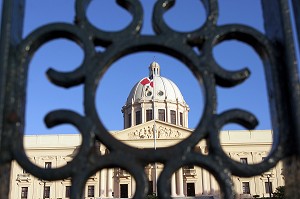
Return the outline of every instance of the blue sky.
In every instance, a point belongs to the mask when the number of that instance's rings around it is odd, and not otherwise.
[[[109,69],[101,80],[97,90],[96,99],[97,110],[102,121],[108,130],[118,130],[123,128],[123,118],[121,110],[131,89],[139,80],[148,75],[148,66],[155,59],[161,65],[161,75],[170,79],[177,84],[190,108],[189,121],[189,127],[194,128],[200,120],[203,107],[203,101],[202,92],[195,78],[186,66],[174,58],[160,53],[144,52],[130,55],[117,60]],[[69,109],[84,115],[83,98],[83,86],[66,89],[55,86],[48,81],[45,72],[50,67],[60,71],[71,71],[81,64],[84,56],[83,51],[76,43],[63,39],[59,39],[43,45],[34,55],[31,60],[28,81],[25,134],[34,134],[78,133],[74,126],[64,125],[47,130],[43,120],[46,114],[50,111],[60,109]],[[260,58],[251,47],[233,40],[219,44],[213,49],[214,57],[221,66],[228,70],[236,70],[247,67],[251,70],[251,77],[242,84],[233,88],[217,88],[218,100],[217,113],[233,108],[238,108],[250,111],[255,114],[260,123],[257,129],[271,129],[270,118],[263,67]],[[68,0],[61,1],[47,0],[39,1],[27,0],[24,27],[24,37],[39,26],[54,22],[63,22],[72,23],[75,15],[74,6],[74,1]],[[255,28],[263,33],[263,24],[260,0],[232,0],[228,1],[220,0],[218,25],[237,23],[242,23]],[[114,31],[121,30],[129,24],[131,17],[125,10],[121,8],[112,0],[95,0],[90,4],[87,15],[90,21],[97,27],[107,31]],[[165,19],[170,27],[178,31],[189,31],[200,27],[205,21],[205,10],[200,0],[177,0],[175,6],[165,14]],[[151,24],[151,16],[155,0],[141,0],[144,11],[144,22],[141,34],[154,35]],[[234,125],[228,125],[223,129],[239,129],[244,127]]]

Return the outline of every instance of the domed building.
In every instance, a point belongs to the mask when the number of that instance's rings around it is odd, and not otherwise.
[[[152,62],[149,67],[149,76],[143,78],[136,83],[131,90],[124,105],[121,110],[123,114],[124,122],[124,130],[112,133],[116,138],[126,143],[135,147],[151,148],[156,147],[164,147],[176,144],[179,140],[188,136],[193,131],[188,128],[188,113],[190,109],[177,85],[171,80],[160,75],[161,71],[160,65],[156,62]],[[154,139],[157,139],[154,146]],[[156,129],[154,134],[154,128]]]
[[[161,76],[161,68],[157,62],[152,62],[149,67],[149,76],[143,78],[134,85],[130,92],[124,105],[121,109],[124,120],[124,130],[111,132],[114,137],[128,145],[139,148],[155,148],[171,146],[181,142],[194,131],[188,128],[188,115],[190,108],[186,102],[180,90],[173,81]],[[38,166],[48,168],[60,167],[71,161],[80,146],[81,140],[80,135],[62,134],[58,135],[30,135],[24,136],[24,143],[28,157]],[[252,164],[260,162],[267,156],[271,149],[273,132],[269,130],[231,130],[220,132],[220,141],[223,149],[231,159],[247,164]],[[10,198],[22,199],[51,198],[58,198],[65,199],[70,198],[71,179],[56,181],[42,181],[23,170],[17,163],[13,161],[11,172],[11,183]],[[189,197],[218,199],[221,195],[218,184],[212,175],[206,170],[196,166],[191,165],[181,168],[173,174],[171,181],[171,197],[176,198]],[[134,196],[136,184],[134,178],[126,171],[119,168],[108,168],[97,172],[87,180],[84,198],[88,199],[119,198],[130,198]],[[268,197],[279,186],[284,186],[284,179],[282,175],[282,166],[280,162],[277,166],[262,175],[248,178],[232,176],[237,198]],[[156,180],[165,165],[157,163],[145,166],[145,170],[149,183],[149,194],[156,193]],[[203,154],[208,154],[207,143],[203,141],[196,145],[195,150]],[[109,153],[104,145],[100,145],[99,151],[103,154]]]

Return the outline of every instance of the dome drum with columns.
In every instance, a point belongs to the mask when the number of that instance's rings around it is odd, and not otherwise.
[[[160,76],[160,65],[156,62],[152,62],[149,67],[149,76],[142,79],[133,87],[127,99],[126,104],[122,107],[122,111],[124,119],[124,128],[128,128],[154,119],[188,128],[188,117],[189,107],[185,101],[178,87],[170,80],[164,77]]]

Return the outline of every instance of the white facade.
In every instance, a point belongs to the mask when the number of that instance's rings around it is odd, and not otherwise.
[[[117,139],[129,145],[139,148],[165,147],[177,144],[194,132],[188,128],[188,113],[189,109],[179,89],[172,81],[160,76],[160,66],[154,61],[150,66],[150,75],[137,83],[132,89],[122,110],[124,118],[124,130],[111,132]],[[81,142],[81,135],[45,135],[25,136],[24,141],[27,155],[33,163],[41,167],[50,167],[55,168],[60,167],[71,161],[76,154]],[[272,143],[272,130],[260,130],[250,131],[242,130],[240,131],[224,131],[220,132],[221,145],[228,156],[237,161],[252,164],[262,161],[269,153]],[[70,179],[51,182],[38,179],[23,170],[17,163],[13,161],[11,173],[11,184],[10,199],[36,199],[43,198],[44,189],[47,194],[46,198],[59,199],[69,198]],[[122,198],[133,197],[135,190],[135,181],[128,172],[117,168],[107,168],[98,172],[89,178],[86,185],[85,198]],[[218,199],[220,195],[218,183],[211,174],[202,168],[189,165],[174,173],[171,180],[171,197],[195,196],[201,198],[201,196],[213,196]],[[282,163],[263,175],[249,178],[244,178],[232,176],[238,198],[251,198],[256,195],[269,197],[268,186],[270,181],[273,192],[276,187],[284,185],[284,179],[282,175]],[[148,165],[145,169],[150,185],[150,193],[155,192],[155,176],[154,165]],[[195,150],[204,154],[208,153],[206,142],[202,141],[196,145]],[[163,168],[163,164],[156,164],[158,177]],[[102,144],[99,149],[103,155],[108,151]],[[164,118],[159,110],[164,110]]]
[[[43,167],[50,162],[53,168],[59,167],[66,164],[74,157],[81,142],[81,135],[37,135],[35,136],[25,136],[25,140],[28,157],[37,165]],[[220,133],[222,145],[228,156],[237,161],[247,158],[248,165],[259,162],[268,155],[272,141],[272,131],[267,130],[261,131],[224,131]],[[128,197],[133,197],[135,189],[135,182],[128,172],[117,168],[112,169],[105,169],[96,173],[88,180],[85,192],[85,198],[120,198],[122,193]],[[11,184],[10,199],[21,199],[22,188],[28,187],[27,198],[34,199],[42,198],[44,186],[50,186],[50,199],[67,198],[67,187],[72,185],[70,179],[52,182],[44,181],[38,179],[27,173],[15,162],[13,161],[11,175]],[[189,191],[194,188],[194,192],[195,196],[210,195],[219,196],[219,188],[217,183],[210,173],[203,169],[198,167],[187,167],[181,169],[174,174],[172,178],[172,197],[179,197],[192,195]],[[232,177],[234,183],[238,198],[250,198],[254,195],[265,196],[269,196],[266,189],[267,178],[267,174],[271,174],[269,179],[272,184],[273,192],[276,187],[284,185],[284,179],[282,175],[282,165],[279,164],[263,176],[259,176],[248,178]],[[152,148],[154,142],[153,135],[148,137],[145,131],[153,126],[153,120],[149,122],[115,133],[116,138],[130,145],[145,148]],[[173,145],[179,142],[192,133],[190,130],[163,122],[157,121],[157,128],[159,133],[157,135],[157,147],[163,147]],[[155,179],[153,165],[150,165],[144,169],[149,179],[152,183]],[[204,141],[197,145],[196,150],[203,153],[207,153],[207,147]],[[88,197],[88,186],[93,187],[93,197]],[[158,164],[157,169],[158,175],[164,165]],[[102,154],[106,154],[106,149],[101,147],[100,150]],[[248,191],[244,189],[249,189],[249,194],[243,193]],[[155,192],[155,185],[151,188]],[[140,132],[139,134],[134,132]]]

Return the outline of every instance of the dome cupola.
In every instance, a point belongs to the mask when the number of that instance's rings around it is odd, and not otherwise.
[[[149,78],[153,79],[154,74],[156,76],[160,76],[160,67],[158,63],[154,61],[154,62],[151,63],[149,67]]]
[[[154,119],[185,127],[188,127],[188,115],[189,107],[186,103],[179,89],[174,82],[164,77],[160,76],[160,65],[156,62],[152,62],[149,67],[149,76],[143,78],[138,82],[135,85],[132,89],[127,99],[126,104],[122,107],[122,111],[124,115],[124,128],[128,128]]]

